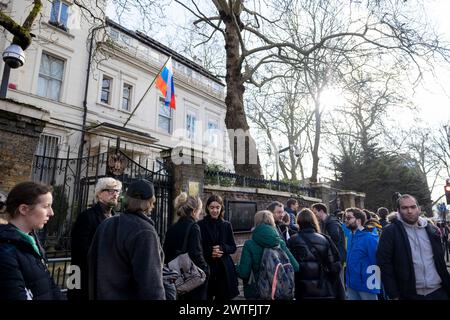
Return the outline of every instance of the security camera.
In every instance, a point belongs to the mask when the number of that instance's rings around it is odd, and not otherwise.
[[[12,44],[7,48],[6,49],[3,54],[3,60],[10,68],[15,69],[21,67],[25,62],[25,54],[23,50],[20,46],[16,44]]]

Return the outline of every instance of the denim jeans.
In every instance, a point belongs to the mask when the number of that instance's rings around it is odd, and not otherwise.
[[[350,288],[347,288],[347,299],[350,300],[378,300],[377,294],[374,294],[361,291],[357,291]]]

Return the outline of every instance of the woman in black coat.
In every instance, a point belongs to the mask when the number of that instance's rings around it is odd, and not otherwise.
[[[309,299],[344,299],[345,295],[339,275],[340,269],[340,258],[336,248],[333,250],[331,242],[328,238],[320,233],[320,228],[317,219],[312,211],[308,209],[302,209],[298,215],[297,220],[299,227],[299,232],[288,240],[288,246],[294,256],[299,264],[299,270],[295,275],[295,296],[296,300]]]
[[[203,220],[199,221],[203,242],[203,252],[205,259],[209,266],[210,270],[210,276],[208,282],[208,300],[229,300],[235,297],[239,294],[237,277],[234,263],[230,255],[236,252],[237,248],[235,242],[231,223],[224,220],[224,209],[222,197],[215,195],[211,195],[207,200],[205,209],[206,215]]]
[[[177,222],[167,230],[163,247],[165,258],[164,262],[168,263],[175,258],[181,253],[188,228],[190,229],[187,244],[187,253],[194,264],[205,272],[208,279],[209,272],[208,265],[204,258],[202,244],[202,238],[200,228],[196,222],[202,209],[202,201],[197,197],[188,196],[184,191],[175,200],[175,210],[179,218]],[[206,300],[207,296],[207,281],[206,279],[205,283],[189,292],[177,297],[180,300]]]
[[[6,202],[6,210],[9,215],[9,223],[0,227],[0,300],[61,300],[63,296],[51,277],[46,265],[46,255],[34,231],[43,227],[54,214],[51,207],[53,199],[50,186],[32,182],[18,183],[10,192]]]

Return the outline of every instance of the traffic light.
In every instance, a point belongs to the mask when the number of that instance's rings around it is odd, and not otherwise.
[[[450,204],[450,178],[448,178],[447,180],[446,178],[445,192],[446,200],[447,204]]]

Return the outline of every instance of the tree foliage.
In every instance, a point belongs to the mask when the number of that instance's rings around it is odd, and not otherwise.
[[[431,212],[431,198],[426,179],[417,168],[418,164],[414,159],[397,155],[391,155],[380,151],[372,150],[373,159],[367,160],[363,159],[368,158],[361,154],[357,157],[341,156],[343,157],[335,157],[333,161],[338,173],[337,187],[346,190],[357,190],[366,193],[365,203],[365,207],[374,210],[382,206],[393,209],[391,200],[394,192],[407,193],[416,197],[419,202],[427,212]]]

